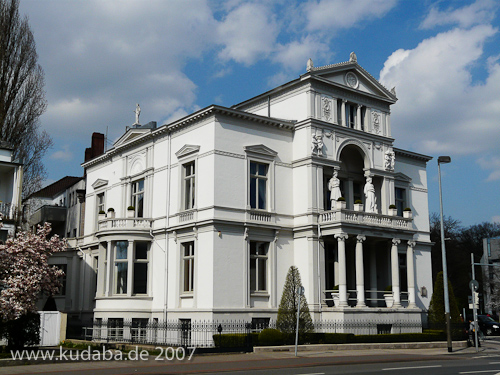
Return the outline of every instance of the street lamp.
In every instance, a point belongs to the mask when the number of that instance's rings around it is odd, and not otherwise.
[[[448,352],[452,352],[451,330],[451,326],[450,309],[449,302],[448,285],[447,268],[446,253],[444,235],[443,210],[442,196],[441,179],[441,172],[440,165],[452,162],[451,161],[451,157],[447,156],[439,156],[438,159],[439,190],[440,204],[440,215],[441,237],[442,262],[443,268],[443,282],[444,292],[445,314],[446,325],[447,335],[447,340]]]

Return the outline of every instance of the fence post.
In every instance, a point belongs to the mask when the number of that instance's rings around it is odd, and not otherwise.
[[[219,350],[222,351],[222,347],[223,347],[222,343],[222,339],[221,334],[223,329],[221,324],[219,324],[217,330],[219,334]]]

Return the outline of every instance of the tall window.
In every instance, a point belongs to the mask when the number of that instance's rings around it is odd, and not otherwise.
[[[105,211],[105,198],[104,193],[101,193],[97,194],[97,202],[96,204],[97,208],[97,214],[102,211]]]
[[[267,269],[268,253],[269,243],[264,242],[260,242],[250,241],[250,292],[260,292],[267,291]]]
[[[261,163],[255,162],[250,162],[250,207],[254,209],[261,209],[265,210],[267,207],[267,194],[268,172],[268,164]]]
[[[127,294],[128,263],[128,241],[117,241],[115,245],[114,275],[115,287],[115,294]]]
[[[144,215],[144,179],[140,179],[142,180],[135,181],[132,185],[132,192],[131,205],[134,206],[135,210],[135,217],[143,217]]]
[[[191,209],[195,207],[195,161],[183,164],[183,175],[184,191],[183,189],[184,197],[184,209]]]
[[[148,265],[148,242],[135,242],[134,268],[133,275],[133,294],[147,294]]]
[[[395,190],[395,203],[397,210],[397,215],[399,216],[403,216],[403,211],[406,205],[406,191],[405,189],[396,187]]]
[[[182,248],[183,254],[182,252],[183,274],[183,292],[188,293],[192,293],[194,290],[194,242],[187,242],[182,244]]]

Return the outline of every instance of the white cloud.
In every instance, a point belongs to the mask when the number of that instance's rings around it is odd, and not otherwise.
[[[380,74],[380,81],[388,88],[396,86],[399,101],[393,108],[391,121],[395,138],[405,147],[414,148],[426,153],[447,152],[458,154],[475,154],[496,148],[496,140],[500,138],[500,127],[498,127],[500,91],[500,66],[489,60],[489,75],[484,84],[474,83],[470,70],[479,60],[483,53],[483,46],[486,40],[496,34],[497,30],[487,24],[467,30],[455,29],[422,41],[415,49],[395,51],[387,60]]]
[[[493,0],[477,0],[474,4],[457,9],[452,9],[450,8],[444,11],[440,11],[437,7],[433,6],[430,10],[429,13],[420,26],[421,29],[430,29],[436,26],[452,25],[456,25],[467,28],[472,26],[491,22],[495,16],[495,11],[498,7],[498,3]]]
[[[309,58],[317,58],[326,59],[329,54],[331,54],[328,44],[311,35],[308,35],[300,40],[294,40],[284,45],[278,45],[276,53],[273,58],[273,61],[279,63],[287,69],[296,71],[299,70],[305,71],[306,65]]]
[[[343,28],[348,28],[358,26],[360,21],[382,17],[397,4],[397,0],[366,0],[362,1],[342,0],[319,0],[321,1],[311,0],[304,7],[307,23],[306,30],[326,32]]]
[[[265,4],[251,3],[244,3],[233,9],[217,27],[218,35],[220,41],[224,46],[219,55],[220,58],[226,61],[231,59],[237,62],[249,66],[259,59],[267,57],[273,51],[276,38],[278,34],[278,26],[270,9]]]
[[[62,146],[62,150],[59,150],[51,154],[49,158],[60,161],[71,161],[73,158],[73,153],[70,148],[71,146],[66,144]]]
[[[500,180],[500,156],[491,156],[489,157],[482,157],[477,160],[478,165],[479,164],[482,169],[487,170],[493,170],[489,175],[486,181],[495,181]]]

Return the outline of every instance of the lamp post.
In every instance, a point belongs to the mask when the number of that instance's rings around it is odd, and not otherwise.
[[[444,292],[445,314],[446,325],[447,335],[447,340],[448,352],[452,352],[451,329],[451,325],[450,310],[449,301],[448,286],[447,267],[446,254],[444,234],[443,211],[442,195],[441,180],[441,172],[440,165],[452,162],[451,161],[451,157],[447,156],[439,156],[438,159],[439,192],[440,202],[440,215],[441,237],[442,262],[443,268],[443,282]]]

